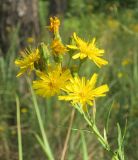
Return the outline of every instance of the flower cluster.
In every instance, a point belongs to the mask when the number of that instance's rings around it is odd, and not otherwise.
[[[64,62],[64,56],[68,55],[73,58],[68,61],[73,61],[79,58],[81,65],[83,61],[84,63],[84,59],[88,59],[93,62],[99,67],[101,67],[108,64],[108,61],[102,58],[104,54],[104,50],[97,47],[95,41],[97,40],[94,38],[89,42],[84,41],[80,37],[73,33],[72,39],[72,43],[67,45],[63,44],[61,37],[59,33],[60,20],[56,17],[50,17],[50,25],[47,27],[53,35],[50,44],[39,43],[41,44],[36,49],[26,50],[21,54],[23,58],[15,60],[15,64],[20,68],[19,74],[18,72],[17,77],[21,76],[24,72],[29,71],[29,72],[34,71],[36,75],[37,79],[33,81],[33,87],[37,94],[43,97],[49,97],[53,96],[58,95],[59,100],[69,101],[74,105],[78,104],[82,107],[83,111],[87,111],[87,106],[93,106],[94,101],[97,97],[101,97],[106,95],[109,90],[108,85],[106,84],[96,87],[96,84],[98,76],[95,72],[88,81],[85,77],[80,77],[79,72],[78,73],[80,65],[77,69],[77,74],[74,74],[72,68],[74,67],[66,64],[73,64],[68,62]]]

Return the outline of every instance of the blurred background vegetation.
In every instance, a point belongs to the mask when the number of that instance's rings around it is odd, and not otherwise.
[[[109,127],[110,129],[109,140],[114,148],[116,145],[116,124],[118,121],[123,129],[127,120],[127,131],[125,139],[125,149],[126,159],[131,160],[137,160],[138,158],[138,98],[138,0],[50,0],[1,0],[0,7],[0,160],[14,160],[18,159],[18,151],[16,113],[16,104],[15,95],[19,95],[20,101],[21,121],[23,145],[23,156],[25,160],[42,160],[47,159],[36,139],[34,135],[35,133],[39,134],[39,127],[37,123],[32,96],[25,75],[21,78],[16,78],[17,69],[14,64],[15,58],[19,55],[19,51],[23,49],[27,46],[33,47],[42,41],[48,43],[50,36],[46,28],[50,16],[58,16],[61,20],[62,24],[60,30],[64,43],[68,44],[71,36],[73,32],[77,32],[82,37],[89,41],[92,37],[96,37],[99,46],[105,49],[106,57],[109,61],[109,65],[100,70],[89,62],[83,64],[80,70],[83,69],[82,73],[89,78],[91,71],[100,73],[100,77],[99,84],[106,83],[110,85],[110,93],[104,98],[97,101],[97,122],[100,129],[103,129],[110,106],[112,105]],[[37,97],[37,100],[42,116],[49,142],[56,160],[60,159],[62,152],[69,124],[72,108],[65,103],[58,102],[56,98],[44,99]],[[107,160],[106,154],[95,139],[91,134],[82,130],[87,128],[80,115],[76,113],[72,128],[69,144],[66,156],[66,160]]]

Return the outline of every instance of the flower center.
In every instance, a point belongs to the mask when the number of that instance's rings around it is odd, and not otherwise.
[[[84,93],[85,92],[80,92],[79,94],[81,101],[84,101],[82,102],[86,101],[86,97]]]
[[[56,87],[56,84],[53,82],[49,82],[48,86],[52,89]]]

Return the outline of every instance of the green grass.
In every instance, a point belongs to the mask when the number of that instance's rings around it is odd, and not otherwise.
[[[97,115],[96,120],[100,129],[103,130],[104,124],[105,126],[110,106],[112,105],[110,116],[108,118],[108,129],[110,134],[108,136],[110,142],[114,149],[117,144],[116,138],[117,130],[116,123],[119,122],[121,128],[124,128],[127,119],[127,130],[125,138],[125,149],[126,159],[131,160],[136,160],[138,157],[137,147],[138,148],[137,140],[138,116],[138,57],[138,47],[137,43],[138,39],[138,33],[134,27],[138,22],[135,16],[135,11],[129,10],[124,10],[124,11],[115,16],[100,13],[88,15],[81,15],[81,17],[69,16],[67,15],[62,25],[61,34],[65,42],[68,43],[68,39],[72,34],[75,31],[87,40],[90,40],[94,35],[97,39],[97,42],[100,47],[105,49],[106,57],[109,61],[109,65],[100,70],[88,61],[83,64],[80,70],[81,75],[89,77],[91,76],[91,69],[94,72],[99,72],[99,84],[106,83],[110,85],[110,93],[104,98],[97,100]],[[25,78],[16,78],[17,69],[14,64],[14,60],[19,46],[15,43],[17,36],[18,30],[17,28],[11,36],[11,46],[7,54],[6,58],[0,57],[0,125],[0,137],[0,159],[5,160],[13,160],[18,159],[18,145],[17,134],[19,137],[19,129],[16,120],[16,104],[15,95],[18,95],[20,103],[20,118],[22,137],[23,159],[28,160],[34,159],[35,160],[41,160],[54,159],[53,156],[57,160],[61,158],[63,147],[65,142],[70,120],[70,117],[72,110],[71,106],[66,103],[57,101],[57,98],[53,98],[46,100],[35,96],[32,90],[30,91],[30,86]],[[109,159],[94,137],[87,131],[88,129],[80,114],[76,113],[74,118],[67,150],[66,153],[66,159],[71,160],[75,159],[80,160],[94,159],[95,160],[105,160]],[[47,24],[44,19],[45,14],[42,14],[43,10],[41,7],[41,25]],[[130,63],[124,66],[121,62],[126,58],[130,59]],[[24,107],[28,112],[21,112]],[[48,33],[47,33],[41,37],[43,40]],[[123,77],[118,77],[120,72]],[[119,26],[113,26],[117,22]],[[128,14],[132,15],[128,18]],[[18,135],[17,132],[17,127],[18,129]]]

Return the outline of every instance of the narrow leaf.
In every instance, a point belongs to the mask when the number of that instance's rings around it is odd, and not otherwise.
[[[84,135],[84,134],[81,130],[81,138],[82,144],[83,156],[83,160],[88,160],[88,154],[87,147]]]

